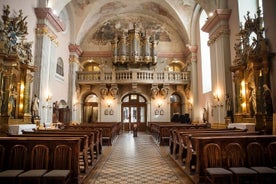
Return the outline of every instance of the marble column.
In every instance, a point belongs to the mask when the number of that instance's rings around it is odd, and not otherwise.
[[[72,122],[81,122],[81,115],[80,117],[81,108],[80,104],[81,100],[79,94],[78,95],[78,90],[76,85],[77,71],[79,71],[80,65],[79,60],[79,56],[80,56],[82,52],[81,48],[77,45],[73,44],[70,44],[69,47],[70,54],[69,59],[70,64],[69,65],[69,77],[68,96],[68,104],[69,106],[72,110],[71,119],[72,117]]]
[[[195,122],[199,122],[200,120],[200,113],[197,112],[200,112],[199,104],[198,93],[198,76],[197,59],[197,55],[198,47],[194,45],[193,46],[189,46],[189,50],[190,50],[192,54],[191,61],[192,66],[191,77],[191,88],[193,96],[192,99],[193,97],[192,112],[192,120]]]

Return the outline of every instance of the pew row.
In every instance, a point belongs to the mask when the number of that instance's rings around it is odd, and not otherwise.
[[[65,130],[72,130],[76,129],[80,130],[84,130],[88,128],[99,128],[103,130],[102,133],[102,145],[106,145],[111,146],[113,142],[117,137],[120,133],[121,127],[122,127],[122,123],[120,122],[97,122],[93,123],[82,123],[78,125],[73,125],[65,126]]]
[[[196,184],[204,181],[205,175],[204,171],[206,170],[205,166],[209,159],[205,157],[204,148],[207,144],[213,143],[219,146],[221,153],[217,159],[220,159],[222,162],[222,166],[227,169],[228,162],[227,158],[226,149],[227,145],[234,143],[240,145],[243,150],[245,154],[242,156],[244,164],[241,166],[250,167],[248,155],[247,148],[250,143],[257,143],[261,145],[264,149],[264,160],[260,165],[268,167],[273,167],[271,160],[274,159],[269,155],[275,155],[276,153],[268,154],[267,148],[270,143],[276,142],[276,136],[270,135],[249,135],[252,134],[248,132],[248,135],[237,135],[229,133],[229,135],[216,135],[218,136],[210,135],[205,136],[201,135],[195,136],[195,135],[190,137],[190,146],[187,146],[189,150],[187,154],[191,154],[187,158],[191,159],[187,163],[184,171],[192,177]],[[258,154],[258,152],[255,153]]]
[[[207,124],[184,124],[168,122],[150,122],[149,125],[150,130],[153,137],[157,143],[161,146],[165,145],[169,145],[169,141],[171,133],[170,132],[171,129],[173,128],[192,129],[203,129],[207,128]]]
[[[74,130],[67,130],[61,129],[63,130],[57,129],[39,130],[33,130],[32,132],[28,131],[22,131],[23,134],[52,134],[71,135],[87,135],[88,137],[88,147],[89,157],[90,155],[93,163],[93,160],[98,158],[102,151],[101,148],[102,148],[101,143],[102,138],[101,134],[102,130],[101,129],[89,128],[91,129],[81,130],[76,129]]]
[[[66,169],[71,170],[70,183],[77,184],[81,183],[80,175],[79,160],[80,150],[81,138],[77,137],[71,137],[73,138],[65,137],[0,137],[0,145],[4,148],[3,163],[0,163],[3,167],[2,170],[7,170],[13,167],[11,163],[12,154],[10,154],[10,150],[12,150],[12,147],[16,145],[21,145],[26,148],[26,156],[23,161],[24,163],[22,170],[26,171],[31,169],[31,153],[33,148],[38,145],[42,145],[46,146],[49,150],[49,155],[48,160],[44,161],[48,164],[48,171],[55,169],[53,162],[55,155],[55,148],[59,146],[66,146],[70,147],[72,157],[71,162]],[[1,184],[1,177],[0,182]]]
[[[63,134],[55,133],[49,134],[37,133],[33,133],[29,131],[24,131],[23,134],[19,135],[8,135],[11,137],[49,137],[53,138],[57,137],[61,138],[62,137],[69,138],[71,137],[76,138],[80,138],[81,142],[80,143],[80,164],[80,172],[85,173],[89,172],[88,171],[88,165],[92,165],[93,161],[94,163],[93,156],[91,158],[90,152],[90,148],[88,148],[92,145],[89,145],[89,140],[88,142],[89,137],[86,135],[80,134],[82,135],[73,134],[75,135],[69,134]]]

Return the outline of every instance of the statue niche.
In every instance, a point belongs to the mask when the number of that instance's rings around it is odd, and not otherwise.
[[[234,122],[252,122],[256,123],[256,129],[269,129],[271,128],[268,121],[272,115],[271,111],[273,111],[269,100],[265,100],[265,94],[269,97],[270,92],[269,88],[270,84],[268,62],[269,64],[269,51],[267,41],[264,37],[264,29],[262,23],[261,11],[259,8],[254,18],[251,18],[249,12],[246,13],[244,25],[240,25],[240,30],[237,35],[238,37],[237,42],[234,47],[236,56],[230,69],[234,74],[235,96],[234,101],[235,105]]]

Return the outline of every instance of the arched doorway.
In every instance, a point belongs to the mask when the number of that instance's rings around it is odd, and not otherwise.
[[[130,94],[129,94],[123,97],[122,102],[122,107],[121,112],[122,116],[121,117],[123,124],[123,128],[125,131],[129,131],[132,130],[134,124],[137,124],[138,126],[138,130],[141,131],[145,131],[146,129],[146,123],[147,119],[146,115],[147,109],[146,110],[147,105],[145,97],[142,96],[142,95],[134,93]]]
[[[181,97],[177,94],[175,93],[171,95],[170,100],[170,107],[171,111],[170,113],[171,121],[174,122],[179,122],[180,120],[180,116],[182,113],[182,105],[181,107],[182,102]]]
[[[94,94],[90,94],[84,99],[83,110],[83,122],[87,123],[98,122],[98,97]]]

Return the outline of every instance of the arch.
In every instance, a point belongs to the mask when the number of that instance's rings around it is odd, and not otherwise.
[[[133,93],[129,93],[125,95],[121,98],[121,104],[122,102],[121,109],[121,120],[123,123],[123,129],[127,131],[128,131],[132,130],[134,125],[138,127],[139,131],[140,130],[146,131],[147,115],[147,99],[144,95],[134,92]]]
[[[83,117],[83,122],[87,123],[98,122],[99,112],[99,98],[95,93],[91,92],[89,93],[88,93],[84,96],[83,97],[82,104],[83,114],[82,119]]]

